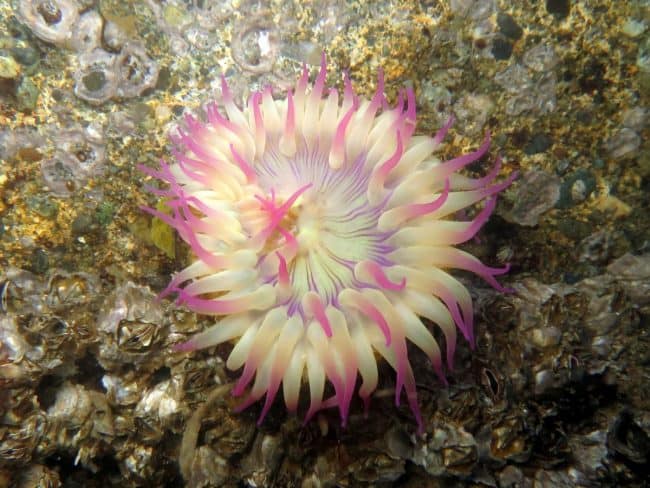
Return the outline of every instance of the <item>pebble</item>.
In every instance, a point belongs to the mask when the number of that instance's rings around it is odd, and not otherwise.
[[[474,0],[474,3],[470,9],[469,17],[474,21],[478,21],[486,19],[492,15],[496,8],[496,4],[495,0]]]
[[[519,26],[515,20],[511,15],[504,13],[499,13],[497,16],[497,23],[502,34],[511,39],[516,40],[520,39],[523,34],[523,29]]]
[[[647,27],[644,21],[642,21],[630,18],[625,21],[621,29],[621,32],[628,37],[632,38],[636,38],[643,34],[646,31]]]
[[[33,252],[31,258],[31,265],[30,267],[31,271],[37,274],[44,274],[48,270],[49,266],[49,258],[47,253],[44,249],[40,248],[36,248]]]
[[[638,50],[637,55],[636,64],[639,69],[642,73],[650,73],[650,36],[644,41],[640,41]]]
[[[509,41],[504,38],[496,37],[493,42],[491,51],[495,59],[500,60],[505,60],[509,59],[511,55],[513,50],[513,46]]]
[[[538,72],[544,72],[549,71],[555,67],[558,63],[558,58],[552,45],[548,44],[538,44],[525,52],[522,59],[524,64],[531,69]]]
[[[20,66],[12,56],[6,55],[2,55],[0,58],[0,78],[5,79],[11,80],[17,78],[20,74],[21,71]]]
[[[495,82],[504,88],[508,92],[512,94],[518,94],[526,92],[531,89],[533,82],[531,77],[527,69],[519,63],[514,63],[503,71],[496,73],[494,78]]]
[[[58,213],[59,207],[56,201],[43,194],[42,194],[27,198],[26,202],[30,210],[47,219],[54,219]]]
[[[648,109],[643,107],[637,106],[638,107],[631,108],[625,111],[622,115],[622,123],[623,127],[631,129],[636,131],[640,131],[645,128],[649,113]]]
[[[546,348],[556,346],[560,343],[562,337],[562,333],[557,327],[553,326],[550,326],[542,328],[534,328],[531,338],[532,343],[539,348]]]
[[[15,47],[10,50],[15,60],[24,66],[33,66],[39,61],[40,57],[39,52],[35,49],[31,47]]]
[[[537,112],[541,114],[550,113],[556,109],[557,105],[557,79],[554,72],[551,71],[544,74],[536,81],[536,85],[534,89],[536,95],[536,99],[534,105]]]
[[[73,235],[77,236],[86,234],[92,229],[93,221],[92,217],[90,215],[83,213],[85,214],[78,215],[73,221],[71,225],[71,230]]]
[[[38,88],[31,79],[24,77],[16,88],[16,92],[15,93],[17,101],[17,108],[21,111],[31,111],[35,109],[40,92]]]
[[[159,105],[155,107],[154,113],[157,123],[163,124],[170,120],[172,116],[172,112],[171,108],[167,105]]]
[[[107,201],[103,201],[98,207],[95,214],[95,218],[98,223],[103,226],[109,225],[112,221],[114,217],[115,213],[115,208],[113,204]]]
[[[586,237],[580,242],[578,247],[579,253],[579,262],[604,262],[611,256],[613,241],[612,235],[609,231],[599,230]],[[589,328],[594,327],[595,324],[591,323]]]
[[[494,104],[488,95],[470,93],[461,98],[454,106],[454,112],[458,120],[462,122],[462,132],[467,135],[476,134],[482,132],[489,116],[492,112],[494,108]]]
[[[613,218],[623,218],[629,215],[632,211],[632,207],[628,204],[617,197],[613,195],[605,193],[595,200],[595,208],[602,212],[610,213]]]
[[[571,187],[571,197],[574,202],[580,202],[586,199],[588,189],[585,181],[581,180],[577,180]]]
[[[527,155],[531,155],[541,153],[547,150],[552,145],[552,141],[550,137],[545,134],[538,133],[534,135],[524,149],[524,151]]]
[[[517,184],[513,207],[509,218],[520,225],[527,226],[534,226],[538,224],[540,216],[545,212],[554,207],[560,196],[560,178],[555,175],[550,174],[540,171],[533,170],[525,173],[521,179]]]
[[[555,15],[561,18],[567,17],[569,15],[571,6],[570,0],[546,0],[546,8],[547,12]]]
[[[570,218],[566,218],[558,221],[557,228],[563,235],[575,241],[580,241],[590,234],[593,229],[592,225],[586,222]],[[565,281],[568,276],[574,275],[577,272],[575,271],[568,271],[565,275]],[[560,206],[560,202],[558,202],[557,208]]]
[[[624,127],[616,132],[611,138],[606,141],[605,146],[609,154],[612,158],[617,159],[629,156],[634,156],[640,146],[641,140],[638,134],[630,128]]]
[[[585,169],[580,169],[564,179],[560,188],[560,197],[556,206],[557,208],[566,209],[587,199],[596,189],[596,179],[593,173]]]
[[[557,162],[557,163],[555,167],[556,173],[559,175],[563,175],[569,169],[571,162],[567,159],[562,159]]]
[[[163,18],[166,24],[179,29],[186,26],[190,23],[192,19],[190,14],[182,7],[168,4],[164,6],[163,13]]]

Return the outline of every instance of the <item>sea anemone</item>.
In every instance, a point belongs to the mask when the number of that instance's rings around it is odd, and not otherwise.
[[[409,340],[427,354],[437,375],[445,383],[441,350],[430,329],[434,323],[445,337],[447,368],[452,368],[457,327],[470,345],[474,346],[472,300],[466,287],[447,271],[453,268],[474,272],[498,290],[503,289],[495,279],[509,268],[491,268],[454,246],[473,238],[495,208],[496,194],[508,186],[515,176],[495,184],[500,168],[499,158],[488,175],[474,180],[457,172],[486,155],[490,142],[489,133],[478,150],[441,163],[434,155],[451,125],[452,119],[434,136],[415,136],[416,113],[414,91],[406,87],[392,109],[385,100],[383,74],[379,72],[377,89],[370,101],[356,95],[346,74],[343,95],[326,86],[326,57],[312,85],[306,68],[286,98],[274,100],[270,88],[252,94],[244,108],[237,107],[226,81],[222,79],[221,112],[215,103],[207,104],[205,122],[188,115],[184,126],[172,138],[174,163],[161,162],[160,170],[142,167],[144,172],[166,184],[164,189],[150,188],[170,210],[166,213],[145,206],[145,210],[172,226],[191,249],[195,261],[175,275],[161,295],[177,294],[177,302],[195,312],[220,317],[213,326],[174,348],[186,352],[234,341],[226,366],[232,370],[244,369],[232,392],[236,396],[247,393],[240,410],[265,397],[259,420],[263,421],[281,386],[287,410],[296,411],[304,378],[309,386],[310,402],[305,421],[323,408],[336,407],[345,426],[353,396],[357,392],[366,405],[378,384],[378,357],[383,357],[395,371],[395,400],[398,405],[403,390],[421,430],[423,425],[417,399],[416,382],[406,349]],[[457,213],[483,202],[472,220],[455,220]],[[331,396],[324,399],[326,382],[331,383]]]

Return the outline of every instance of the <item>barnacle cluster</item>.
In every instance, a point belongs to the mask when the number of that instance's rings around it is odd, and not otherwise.
[[[106,22],[101,14],[88,3],[75,0],[22,0],[15,3],[14,10],[18,19],[31,30],[34,35],[45,42],[71,50],[74,54],[73,91],[74,95],[92,105],[100,105],[112,99],[124,99],[133,98],[154,87],[158,78],[159,68],[157,63],[150,58],[142,42],[128,38],[121,28],[112,22]],[[54,196],[68,197],[91,178],[102,174],[105,157],[105,142],[101,132],[66,123],[66,129],[56,128],[51,125],[41,127],[40,132],[46,136],[45,157],[40,163],[43,180]]]
[[[181,412],[179,388],[176,381],[150,380],[165,357],[159,353],[160,343],[146,331],[160,331],[164,320],[162,310],[150,290],[128,283],[103,298],[101,281],[96,274],[51,269],[44,277],[19,268],[10,268],[0,272],[0,385],[2,389],[0,408],[3,424],[0,430],[0,474],[6,465],[39,467],[33,458],[68,452],[77,465],[96,471],[101,458],[116,448],[117,437],[138,436],[138,443],[129,440],[118,448],[127,455],[124,465],[140,475],[151,472],[145,453],[152,450],[139,445],[146,436],[132,431],[124,412],[129,411],[128,418],[136,417],[153,432],[160,428],[159,421],[163,417],[169,423]],[[87,354],[94,342],[102,344],[98,354]],[[14,481],[25,476],[15,470]],[[59,475],[54,475],[54,486],[59,486]],[[22,486],[39,486],[25,482]],[[123,370],[128,363],[130,372]]]
[[[97,105],[114,98],[133,98],[154,87],[158,77],[159,68],[157,63],[149,57],[143,45],[137,41],[129,41],[117,25],[111,22],[105,24],[103,17],[95,10],[87,10],[74,0],[22,0],[17,3],[16,11],[19,20],[29,27],[36,36],[44,41],[71,49],[77,53],[77,61],[78,67],[74,75],[75,82],[74,91],[75,95],[86,102]]]
[[[139,96],[142,92],[155,86],[159,69],[157,65],[151,61],[142,45],[135,42],[126,42],[117,55],[99,48],[84,53],[79,56],[79,68],[75,74],[75,82],[74,93],[80,98],[92,104],[101,104],[114,97],[129,98]]]

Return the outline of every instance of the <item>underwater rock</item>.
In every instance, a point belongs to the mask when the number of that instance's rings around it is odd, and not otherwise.
[[[561,181],[559,177],[540,171],[533,170],[525,173],[519,182],[517,182],[515,187],[516,195],[514,198],[515,203],[511,211],[506,217],[510,220],[524,226],[533,226],[537,225],[542,214],[554,207],[560,196],[560,185]]]

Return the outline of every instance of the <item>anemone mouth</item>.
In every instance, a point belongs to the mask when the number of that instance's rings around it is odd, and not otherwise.
[[[292,295],[285,302],[291,315],[297,311],[302,312],[301,299],[309,290],[320,295],[325,304],[336,304],[338,295],[344,288],[364,286],[355,277],[354,268],[359,262],[370,260],[387,265],[393,264],[384,257],[395,249],[385,242],[392,233],[378,231],[377,224],[386,201],[370,204],[366,191],[371,172],[364,168],[365,154],[360,154],[354,163],[334,171],[328,164],[329,148],[310,148],[303,142],[298,145],[295,156],[288,158],[275,147],[267,148],[256,167],[259,188],[268,197],[257,196],[269,214],[291,200],[291,205],[268,236],[260,253],[260,264],[275,254],[283,242],[295,241],[295,255],[287,266]],[[269,280],[276,285],[279,280],[279,275],[271,270]]]
[[[174,276],[162,296],[175,292],[178,302],[196,312],[220,317],[215,325],[174,348],[178,351],[191,351],[233,340],[235,344],[226,364],[230,370],[243,369],[232,394],[248,394],[239,408],[244,408],[266,396],[260,417],[261,423],[281,387],[287,409],[296,410],[303,382],[309,385],[310,406],[305,420],[324,408],[337,407],[345,425],[354,392],[367,404],[378,383],[377,359],[384,358],[396,372],[395,400],[398,405],[403,391],[421,430],[423,425],[406,344],[410,341],[426,353],[441,381],[445,383],[441,349],[422,319],[437,325],[444,334],[447,365],[452,368],[457,328],[473,347],[472,300],[466,288],[448,272],[452,268],[471,271],[502,291],[495,278],[508,268],[491,268],[455,246],[472,238],[494,210],[496,194],[508,186],[515,176],[494,184],[500,169],[500,158],[487,176],[475,180],[461,175],[459,170],[488,153],[490,134],[476,151],[442,163],[433,156],[451,125],[452,119],[433,137],[415,136],[415,98],[412,90],[405,89],[392,109],[383,97],[383,78],[380,71],[377,90],[371,100],[358,100],[347,77],[341,101],[333,88],[325,95],[325,58],[314,84],[309,84],[307,69],[285,99],[274,100],[269,89],[252,95],[243,109],[236,106],[224,80],[222,90],[223,113],[209,104],[205,123],[187,116],[186,127],[173,137],[175,163],[162,162],[159,170],[142,167],[143,172],[168,184],[168,189],[150,189],[165,200],[169,214],[145,206],[145,210],[174,227],[191,248],[196,260]],[[485,202],[472,221],[455,221],[457,211]],[[334,395],[324,399],[326,381],[333,385]]]

